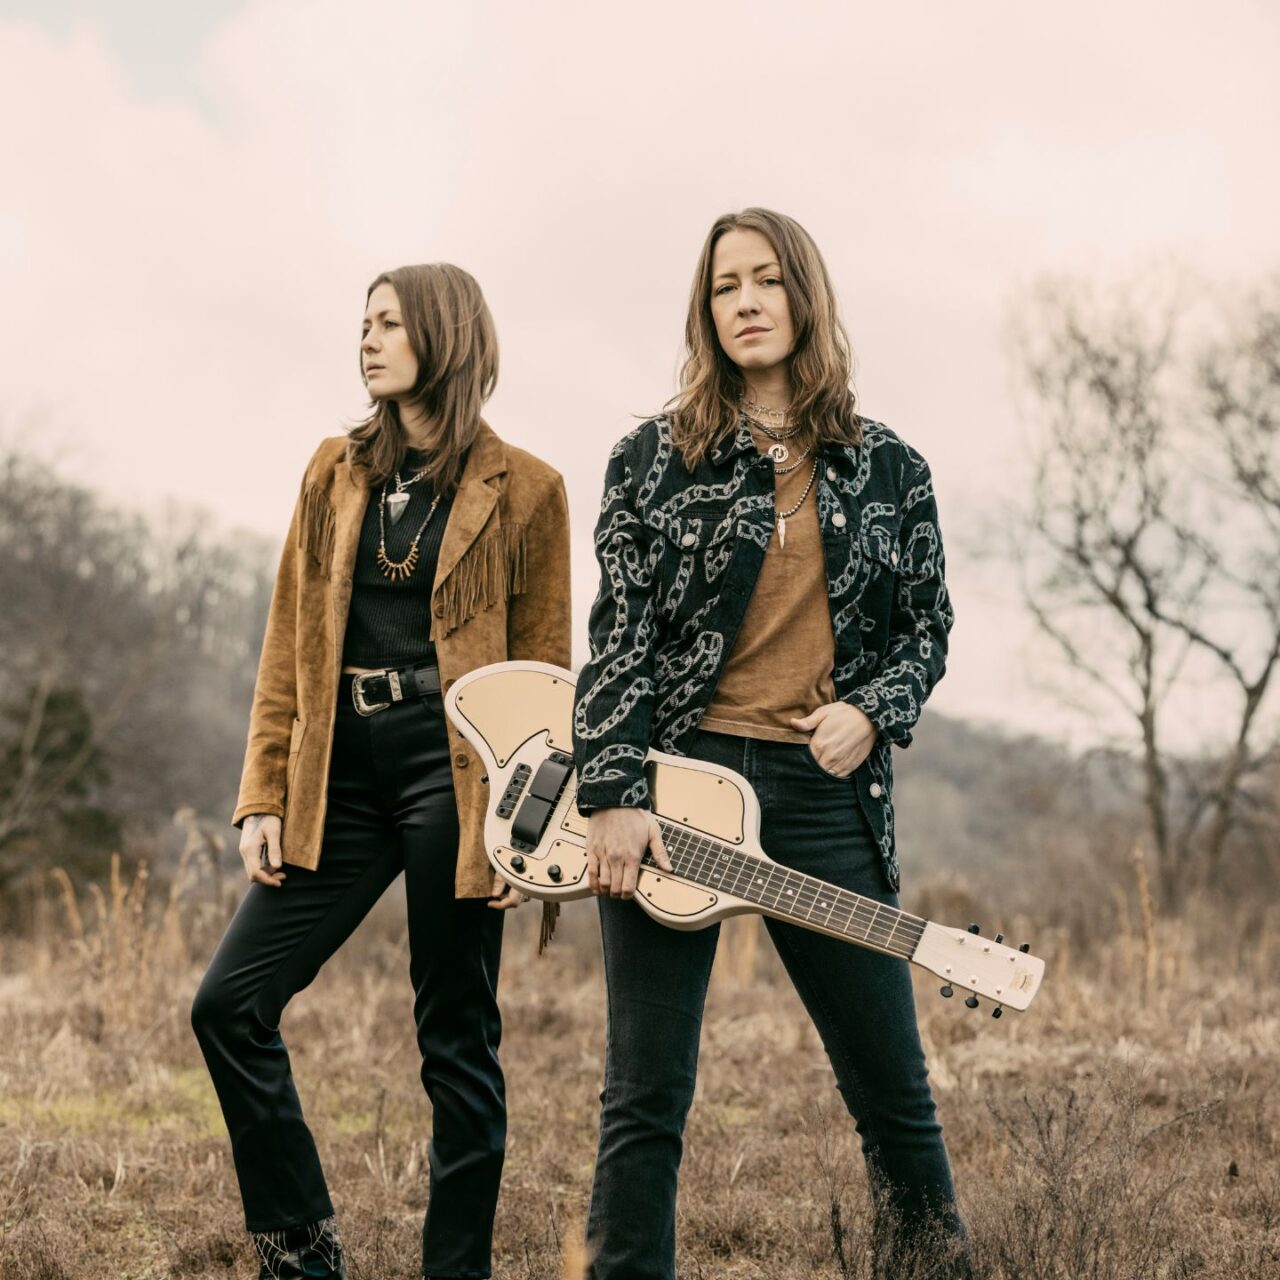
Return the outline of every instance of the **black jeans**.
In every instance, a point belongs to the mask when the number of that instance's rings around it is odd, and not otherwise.
[[[608,995],[607,1051],[598,1157],[588,1219],[591,1280],[671,1280],[675,1273],[676,1186],[686,1114],[693,1098],[703,1009],[719,927],[684,933],[655,922],[634,902],[599,900]],[[907,963],[789,924],[766,920],[771,938],[822,1039],[884,1207],[891,1207],[905,1226],[905,1236],[933,1221],[953,1236],[962,1237],[949,1164],[928,1082]],[[701,731],[688,754],[731,767],[749,779],[762,805],[761,846],[774,860],[896,907],[853,783],[822,771],[806,745],[770,742]]]
[[[491,1236],[505,1145],[505,1088],[498,1057],[501,1024],[496,995],[504,913],[488,908],[483,900],[454,899],[458,827],[441,697],[399,703],[366,719],[354,712],[348,676],[340,686],[322,853],[316,871],[289,865],[281,888],[251,884],[209,967],[193,1004],[192,1020],[226,1119],[249,1230],[266,1231],[312,1222],[333,1212],[314,1141],[304,1120],[278,1024],[288,999],[308,985],[401,871],[405,872],[414,1007],[424,1085],[433,1105],[433,1134],[429,1149],[430,1195],[423,1232],[423,1264],[426,1274],[455,1277],[489,1276]]]

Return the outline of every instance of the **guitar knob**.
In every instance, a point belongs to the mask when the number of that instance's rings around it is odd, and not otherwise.
[[[558,864],[553,864],[548,867],[548,875],[551,880],[558,883],[562,877],[562,871]]]
[[[1023,953],[1029,953],[1030,949],[1030,943],[1024,943],[1019,946],[1019,951]]]
[[[992,1011],[992,1017],[995,1019],[999,1019],[1002,1015],[1002,1007],[998,1006]]]
[[[940,988],[940,994],[945,998],[950,998],[954,995],[954,991],[950,984],[946,984]]]
[[[997,932],[994,937],[994,941],[998,944],[1004,942],[1004,936],[1002,932]]]
[[[965,1001],[966,1006],[972,1009],[979,1007],[979,1001],[976,996],[970,995]]]
[[[514,854],[510,860],[511,869],[517,872],[522,872],[525,868],[525,860],[521,854]]]
[[[968,927],[968,932],[972,934],[980,934],[980,928],[977,923],[971,923]]]

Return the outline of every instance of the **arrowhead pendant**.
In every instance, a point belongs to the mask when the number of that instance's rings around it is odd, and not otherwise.
[[[785,546],[786,517],[779,517],[777,527],[779,538],[779,542],[780,548]]]
[[[387,496],[385,500],[393,524],[397,523],[404,513],[411,496],[406,492],[397,492]]]

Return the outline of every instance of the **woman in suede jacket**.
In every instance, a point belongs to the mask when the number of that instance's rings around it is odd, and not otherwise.
[[[373,411],[349,436],[324,440],[307,467],[275,582],[253,702],[235,822],[250,886],[196,995],[192,1019],[227,1121],[246,1217],[264,1278],[347,1276],[316,1144],[303,1118],[278,1024],[285,1004],[311,980],[402,870],[405,876],[415,1013],[424,1084],[433,1104],[429,1202],[423,1230],[423,1275],[430,1277],[488,1277],[492,1228],[505,1142],[505,1087],[497,1055],[501,1027],[496,995],[504,911],[522,900],[490,871],[482,841],[487,788],[479,763],[443,714],[442,695],[460,675],[497,660],[534,659],[568,666],[570,658],[569,534],[564,482],[551,466],[500,439],[479,415],[497,379],[497,345],[491,318],[476,281],[455,266],[402,267],[378,277],[368,291],[359,356]]]

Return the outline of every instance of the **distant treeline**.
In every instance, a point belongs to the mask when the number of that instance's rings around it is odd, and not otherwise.
[[[209,532],[206,521],[195,514],[146,520],[63,478],[38,458],[12,449],[0,455],[0,758],[0,915],[21,910],[22,888],[56,864],[84,877],[101,874],[113,849],[163,865],[165,853],[179,837],[172,819],[181,807],[226,822],[237,785],[258,647],[271,587],[272,551],[260,540]]]

